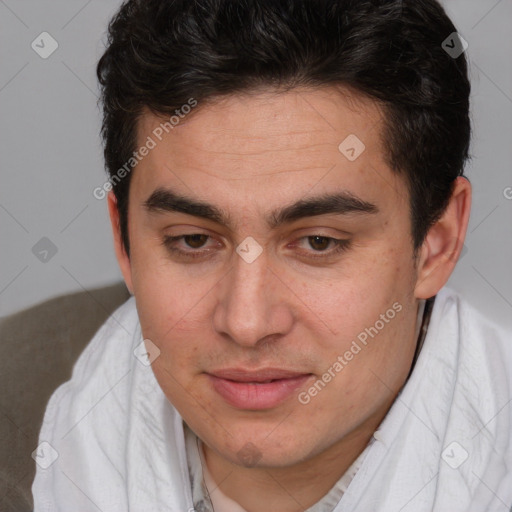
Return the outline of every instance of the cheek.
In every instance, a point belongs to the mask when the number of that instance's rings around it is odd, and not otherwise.
[[[324,364],[322,370],[330,369],[336,375],[328,385],[339,400],[354,407],[360,402],[375,403],[375,395],[384,397],[391,392],[386,386],[393,388],[402,381],[409,367],[415,345],[413,340],[416,314],[411,277],[413,273],[413,266],[403,254],[396,254],[390,249],[388,255],[383,252],[377,257],[360,262],[359,271],[354,268],[335,283],[306,282],[302,284],[302,295],[308,298],[309,314],[309,318],[321,317],[322,322],[317,322],[317,327],[321,324],[329,326],[329,332],[324,328],[324,336],[318,336],[318,331],[310,324],[311,335],[315,340],[316,350],[321,352]],[[333,395],[324,393],[318,404],[328,408]]]
[[[345,340],[356,336],[363,329],[372,325],[396,302],[403,304],[410,302],[413,288],[413,266],[405,252],[389,248],[383,248],[352,258],[348,258],[340,264],[339,269],[306,278],[289,276],[288,282],[302,301],[303,319],[309,318],[311,330],[316,320],[316,327],[325,332],[327,337],[340,336]]]
[[[194,318],[204,307],[203,299],[207,297],[209,290],[212,286],[209,279],[195,279],[188,275],[187,270],[170,262],[165,256],[161,248],[156,246],[153,240],[153,247],[149,244],[142,248],[134,248],[132,260],[132,276],[134,293],[144,335],[148,337],[165,338],[173,329],[183,327],[184,321]]]
[[[386,322],[380,319],[381,310],[365,325],[364,321],[350,319],[352,333],[347,332],[336,339],[332,338],[330,346],[324,348],[323,354],[324,364],[322,368],[323,374],[318,376],[318,380],[301,395],[302,403],[308,400],[308,404],[303,407],[316,417],[324,417],[327,424],[326,432],[338,432],[340,427],[340,418],[343,418],[343,425],[348,428],[357,425],[361,420],[372,416],[380,411],[384,405],[390,402],[401,387],[409,371],[415,345],[411,342],[412,308],[400,307],[382,309]],[[328,381],[324,386],[318,381]]]

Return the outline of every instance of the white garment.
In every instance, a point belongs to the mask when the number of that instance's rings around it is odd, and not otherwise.
[[[333,512],[509,512],[512,507],[512,336],[482,317],[475,309],[445,287],[437,296],[426,338],[412,375],[381,424],[359,470]],[[47,441],[60,455],[46,470],[38,466],[33,487],[35,512],[128,512],[194,512],[182,420],[161,390],[149,365],[145,366],[132,354],[142,339],[133,296],[110,317],[81,355],[74,368],[71,380],[59,387],[48,402],[39,442]]]

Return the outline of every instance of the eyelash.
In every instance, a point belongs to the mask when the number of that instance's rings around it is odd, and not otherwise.
[[[178,236],[165,236],[162,243],[166,248],[170,252],[189,259],[204,257],[211,250],[198,250],[184,251],[175,247],[174,243],[187,237],[195,235],[202,235],[202,233],[192,233]],[[314,251],[320,254],[314,255],[312,254],[306,257],[313,259],[326,259],[340,253],[344,252],[350,248],[351,241],[347,239],[338,239],[322,235],[309,235],[299,238],[299,240],[317,237],[326,239],[333,243],[335,247],[329,251]],[[205,235],[208,239],[212,238],[208,235]]]

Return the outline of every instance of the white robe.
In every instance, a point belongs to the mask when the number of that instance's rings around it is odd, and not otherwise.
[[[443,288],[437,296],[424,344],[412,374],[376,432],[362,464],[333,512],[510,512],[512,508],[512,335],[483,317],[453,291]],[[72,378],[56,390],[49,401],[40,433],[39,443],[46,442],[39,451],[43,465],[58,455],[56,461],[44,470],[38,465],[32,488],[36,512],[128,512],[194,512],[182,419],[160,389],[150,366],[145,366],[132,354],[142,339],[133,296],[109,318],[82,353],[74,368]]]

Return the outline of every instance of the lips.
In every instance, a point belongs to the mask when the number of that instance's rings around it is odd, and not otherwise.
[[[297,389],[301,387],[311,378],[312,374],[273,368],[266,368],[252,371],[240,369],[223,369],[207,374],[214,391],[221,396],[224,400],[235,408],[247,410],[261,410],[274,408],[292,396]]]

